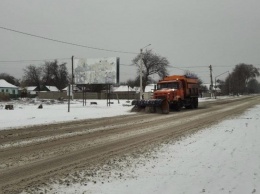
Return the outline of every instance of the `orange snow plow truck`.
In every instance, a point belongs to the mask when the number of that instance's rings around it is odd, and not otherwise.
[[[133,100],[132,103],[134,106],[132,110],[135,111],[139,111],[143,109],[147,112],[157,112],[165,114],[168,114],[170,110],[175,110],[180,111],[182,107],[189,109],[198,108],[198,97],[199,93],[198,88],[198,80],[197,78],[185,75],[172,75],[165,77],[157,83],[157,87],[153,94],[153,98],[147,100],[141,99],[143,100]]]

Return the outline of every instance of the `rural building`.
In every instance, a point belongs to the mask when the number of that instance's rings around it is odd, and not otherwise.
[[[25,88],[27,92],[27,94],[34,95],[36,95],[39,90],[40,89],[36,86],[27,86],[29,87],[25,87]]]
[[[114,92],[127,92],[130,91],[128,92],[132,91],[130,92],[134,91],[132,87],[125,85],[121,85],[121,86],[114,88]]]
[[[11,95],[9,96],[14,96],[18,95],[18,87],[9,83],[3,79],[0,79],[0,92],[6,94]]]
[[[145,87],[145,91],[143,92],[154,92],[154,91],[156,84],[149,84]]]
[[[61,91],[55,86],[44,86],[44,91],[57,92]]]
[[[82,90],[80,88],[75,85],[73,85],[73,91],[75,92],[79,92]],[[68,86],[66,87],[60,91],[64,92],[68,92]]]

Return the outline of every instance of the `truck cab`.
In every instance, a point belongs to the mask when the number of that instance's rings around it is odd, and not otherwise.
[[[162,81],[157,84],[157,89],[154,93],[154,98],[165,98],[169,100],[167,101],[171,101],[175,99],[173,98],[182,98],[183,96],[183,87],[181,81],[177,80],[173,80],[171,81]]]

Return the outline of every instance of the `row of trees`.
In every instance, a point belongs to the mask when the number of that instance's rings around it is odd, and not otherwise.
[[[5,73],[1,73],[0,75],[0,79],[4,79],[8,82],[14,85],[19,86],[36,86],[40,88],[44,85],[55,86],[60,90],[64,88],[68,85],[69,81],[69,74],[66,65],[66,63],[58,64],[57,60],[50,62],[45,62],[43,65],[39,66],[31,65],[27,66],[24,70],[24,74],[22,80],[19,80],[10,75]]]
[[[38,86],[39,88],[43,85],[55,86],[60,90],[64,88],[68,85],[69,81],[69,74],[66,65],[66,63],[58,64],[57,60],[56,60],[52,62],[45,62],[45,64],[41,66],[37,67],[33,65],[30,65],[25,68],[24,71],[23,81],[26,85],[31,86]]]
[[[227,76],[225,80],[217,80],[217,86],[222,90],[220,91],[224,94],[242,94],[255,93],[259,93],[260,91],[260,84],[257,80],[256,78],[260,76],[259,69],[250,64],[241,63],[236,65],[232,72]]]
[[[241,63],[241,64],[236,65],[232,72],[228,76],[225,80],[217,80],[217,85],[221,90],[222,94],[235,94],[256,93],[260,93],[260,84],[256,78],[260,76],[259,69],[250,64]],[[133,64],[137,65],[139,68],[141,57],[143,58],[143,72],[142,70],[143,78],[142,82],[143,91],[148,84],[152,83],[156,83],[156,80],[153,80],[152,77],[153,74],[157,74],[159,77],[161,79],[168,74],[167,67],[170,65],[167,59],[156,54],[151,51],[147,51],[141,56],[140,54],[136,56],[133,60]],[[132,87],[136,86],[140,86],[140,78],[139,74],[140,72],[140,68],[137,69],[137,75],[135,79],[131,79],[127,81],[127,85]],[[198,77],[199,81],[199,87],[201,91],[207,91],[206,86],[204,86],[202,81],[196,74],[192,73],[194,76]],[[183,74],[191,74],[188,70]]]
[[[65,88],[69,83],[69,74],[65,63],[59,64],[57,60],[50,62],[46,62],[40,66],[31,65],[27,66],[24,70],[24,75],[21,81],[20,81],[12,76],[5,73],[0,73],[0,79],[4,79],[8,82],[15,85],[28,86],[38,86],[40,89],[42,85],[46,85],[55,86],[59,89]],[[241,64],[236,65],[232,72],[229,74],[225,80],[217,80],[217,85],[221,90],[222,94],[231,94],[260,93],[260,84],[256,79],[260,74],[259,69],[250,64],[241,63]],[[140,86],[140,60],[142,59],[143,63],[142,78],[143,78],[142,83],[143,91],[148,84],[152,83],[156,83],[158,81],[152,79],[152,75],[157,75],[161,79],[169,74],[167,69],[169,66],[169,62],[166,58],[154,53],[150,50],[146,50],[143,54],[139,54],[132,60],[133,64],[137,66],[137,73],[135,78],[127,81],[126,84],[132,87],[136,86]],[[89,90],[97,92],[105,88],[101,85],[91,85],[91,89],[90,87]],[[206,89],[201,79],[197,76],[199,80],[200,90],[205,91]],[[183,74],[191,74],[188,71]]]

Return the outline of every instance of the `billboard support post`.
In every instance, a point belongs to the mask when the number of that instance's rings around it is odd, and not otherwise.
[[[70,112],[70,91],[71,93],[70,88],[70,83],[68,86],[68,112]]]

